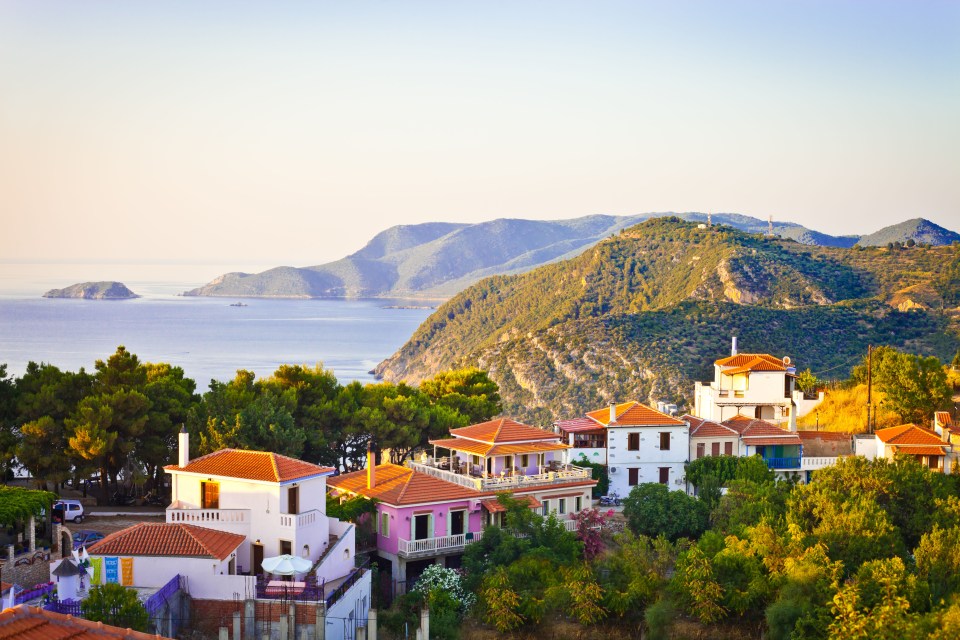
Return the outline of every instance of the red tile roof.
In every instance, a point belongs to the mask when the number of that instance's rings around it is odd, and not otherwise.
[[[435,446],[482,456],[495,456],[538,453],[539,452],[556,451],[572,448],[568,445],[557,441],[542,441],[526,443],[508,444],[493,444],[460,438],[452,438],[440,440],[430,440],[429,443]]]
[[[892,452],[913,455],[924,455],[941,456],[945,455],[944,447],[933,446],[911,445],[904,446],[891,446]]]
[[[690,424],[691,428],[689,435],[692,439],[694,437],[705,438],[732,437],[739,437],[739,432],[727,426],[711,421],[689,415],[685,415],[681,417]]]
[[[945,411],[939,411],[935,413],[935,421],[938,425],[945,426],[953,426],[952,418],[950,413]]]
[[[629,401],[615,406],[615,421],[610,425],[610,409],[608,408],[588,412],[587,417],[604,426],[612,426],[616,427],[627,426],[685,426],[685,422],[635,401]]]
[[[331,489],[375,499],[395,506],[428,503],[440,501],[477,498],[488,494],[437,478],[403,466],[386,463],[375,466],[375,486],[371,489],[367,487],[367,470],[356,471],[329,478],[328,485]]]
[[[740,433],[743,443],[754,446],[779,445],[798,445],[803,443],[797,433],[788,431],[766,421],[739,415],[725,421],[722,424]]]
[[[555,423],[559,430],[566,433],[593,431],[603,431],[603,427],[595,421],[586,417],[562,420]]]
[[[496,499],[482,500],[481,504],[488,512],[493,513],[505,512],[506,508]],[[518,500],[525,500],[528,504],[528,508],[538,508],[542,506],[542,503],[533,496],[520,496]]]
[[[148,634],[48,611],[35,607],[22,605],[0,612],[0,640],[146,640],[164,638],[163,636]]]
[[[196,473],[206,475],[272,482],[283,482],[332,473],[336,471],[331,467],[323,467],[275,453],[234,449],[223,449],[189,461],[186,467],[175,465],[168,465],[164,467],[167,471]]]
[[[913,424],[906,424],[898,426],[880,429],[875,432],[876,437],[886,444],[891,444],[900,446],[907,445],[943,445],[942,439],[934,432],[919,427]]]
[[[245,536],[181,523],[140,523],[109,535],[88,548],[88,554],[95,555],[163,556],[180,557],[205,557],[223,560],[236,550],[245,539]]]
[[[561,437],[557,433],[517,422],[508,418],[502,418],[451,430],[450,434],[455,437],[460,437],[494,444],[542,440],[555,440]]]
[[[769,354],[747,353],[738,353],[738,354],[716,360],[714,364],[724,367],[742,367],[754,362],[760,360],[779,368],[773,370],[785,370],[786,366],[783,360]]]

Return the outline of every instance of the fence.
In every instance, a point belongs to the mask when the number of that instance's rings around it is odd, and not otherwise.
[[[50,611],[67,615],[71,615],[75,617],[83,617],[82,614],[81,601],[79,600],[68,599],[62,602],[57,601],[53,601],[43,606],[43,609]]]
[[[31,589],[22,591],[15,596],[15,604],[19,605],[40,597],[42,597],[54,591],[57,586],[52,582],[49,583],[37,585]]]
[[[182,577],[178,574],[159,590],[149,597],[144,603],[145,609],[152,616],[163,607],[167,600],[182,588]]]

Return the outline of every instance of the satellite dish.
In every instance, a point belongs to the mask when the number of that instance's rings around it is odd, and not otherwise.
[[[786,365],[790,365],[791,363],[792,362],[790,357],[788,356],[784,356],[782,360],[785,366]]]

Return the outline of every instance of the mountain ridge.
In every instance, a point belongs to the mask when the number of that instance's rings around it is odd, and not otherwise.
[[[647,220],[597,244],[577,257],[517,275],[491,277],[474,284],[439,307],[395,354],[378,365],[374,372],[383,380],[416,382],[444,368],[466,366],[485,367],[500,386],[506,413],[541,423],[625,398],[682,401],[691,393],[693,380],[709,377],[709,364],[725,353],[730,335],[738,335],[745,348],[791,355],[801,367],[845,373],[841,367],[871,344],[891,344],[916,352],[948,357],[960,346],[960,299],[960,246],[888,249],[819,247],[717,227],[703,229],[678,219]]]
[[[728,225],[750,233],[767,233],[768,222],[740,214],[720,213],[711,215],[693,212],[680,214],[643,213],[631,216],[593,215],[565,220],[544,221],[504,218],[476,224],[440,222],[395,226],[377,234],[360,250],[337,261],[308,267],[279,266],[254,274],[239,272],[223,274],[207,284],[183,293],[188,296],[318,298],[365,297],[445,299],[485,277],[521,273],[546,264],[571,258],[620,230],[649,219],[671,215],[696,223],[706,223],[710,218],[717,225]],[[868,236],[830,236],[790,222],[773,222],[773,233],[806,245],[847,247],[854,246],[862,237],[884,239],[900,233],[905,243],[910,237],[940,239],[946,244],[960,236],[922,218],[897,224],[898,231],[883,229]]]

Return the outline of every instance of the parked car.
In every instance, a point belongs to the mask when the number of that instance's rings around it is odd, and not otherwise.
[[[73,541],[73,548],[78,549],[81,547],[90,547],[93,543],[105,538],[104,534],[98,531],[88,530],[79,530],[81,531],[74,532],[72,537]]]
[[[82,504],[79,500],[59,500],[53,504],[53,517],[55,522],[59,522],[72,521],[76,523],[82,522],[84,515],[84,508]]]

